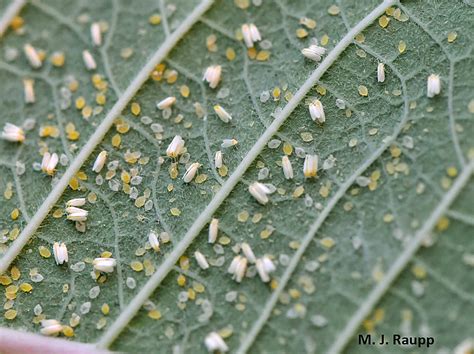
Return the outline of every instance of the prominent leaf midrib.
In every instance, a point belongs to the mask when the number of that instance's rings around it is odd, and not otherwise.
[[[214,0],[203,0],[180,25],[163,43],[155,52],[134,78],[123,94],[117,101],[66,170],[61,178],[44,201],[30,221],[22,231],[18,237],[10,246],[7,251],[0,260],[0,274],[4,273],[39,226],[48,214],[50,210],[61,196],[68,185],[70,180],[79,170],[98,144],[101,142],[115,120],[148,78],[150,73],[156,65],[164,59],[176,44],[199,18],[212,4]]]
[[[26,0],[14,0],[7,8],[4,13],[2,17],[0,19],[0,38],[2,37],[7,30],[11,23],[13,19],[21,10],[26,3]]]
[[[144,303],[161,283],[174,266],[178,260],[188,248],[222,203],[241,180],[243,175],[263,150],[268,142],[278,131],[281,126],[322,76],[332,65],[343,51],[352,43],[355,36],[370,25],[390,6],[396,3],[396,0],[385,0],[374,9],[345,35],[298,90],[287,104],[244,157],[240,163],[203,211],[195,220],[181,240],[156,271],[110,327],[106,331],[97,344],[99,348],[106,348],[113,342],[136,314]],[[242,351],[246,351],[254,340],[250,340],[241,346]],[[260,325],[256,332],[260,330]]]

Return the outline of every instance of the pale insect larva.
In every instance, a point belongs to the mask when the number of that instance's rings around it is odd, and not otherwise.
[[[217,151],[215,154],[214,160],[216,169],[217,168],[221,168],[223,165],[223,155],[221,151]]]
[[[94,258],[93,263],[94,269],[100,272],[110,273],[113,272],[114,268],[116,265],[116,260],[113,258]]]
[[[148,240],[150,244],[150,245],[157,253],[160,249],[160,243],[157,235],[154,231],[150,231],[148,235]]]
[[[196,163],[192,163],[186,171],[183,177],[183,181],[186,183],[190,183],[194,178],[197,172],[197,171],[201,165],[200,163],[194,162]]]
[[[379,63],[377,67],[377,78],[378,82],[383,83],[385,80],[385,67],[383,63]]]
[[[102,35],[100,25],[100,24],[96,22],[91,24],[91,29],[90,27],[92,41],[95,46],[100,46],[102,43]]]
[[[26,56],[28,61],[33,68],[39,68],[42,66],[42,62],[39,55],[37,51],[32,45],[28,43],[24,45],[24,52]]]
[[[25,134],[23,129],[15,125],[10,123],[6,123],[4,127],[1,135],[2,139],[12,142],[24,142],[25,138]]]
[[[269,188],[265,185],[259,182],[253,182],[249,187],[249,191],[252,196],[261,204],[265,205],[269,200],[268,196],[271,192]]]
[[[228,123],[232,120],[232,116],[221,106],[220,105],[216,105],[213,107],[215,112],[218,116],[224,123]]]
[[[90,70],[95,70],[97,66],[95,60],[92,55],[88,50],[85,50],[82,52],[83,60],[87,70],[92,71]]]
[[[316,100],[309,104],[309,110],[312,120],[321,124],[325,122],[325,114],[324,109],[322,103],[318,100]]]
[[[56,153],[50,154],[49,152],[45,152],[42,160],[41,167],[42,171],[48,174],[49,175],[53,175],[55,171],[55,169],[59,161],[59,157]]]
[[[171,107],[176,101],[176,97],[172,96],[171,96],[164,99],[157,103],[157,108],[161,110],[163,110]]]
[[[215,88],[216,88],[219,83],[221,79],[222,67],[219,65],[214,65],[207,68],[206,69],[203,78],[204,81],[208,82],[210,87],[214,89]]]
[[[254,255],[253,251],[248,243],[244,242],[243,244],[242,242],[241,248],[243,253],[250,263],[255,263],[256,259],[255,255]]]
[[[215,243],[216,239],[217,239],[218,233],[219,219],[215,218],[213,218],[210,223],[209,227],[208,238],[208,243]]]
[[[76,221],[87,221],[88,211],[80,208],[71,206],[66,208],[67,215],[67,219],[69,220]]]
[[[293,169],[290,161],[288,157],[289,156],[284,155],[282,158],[282,166],[284,175],[286,179],[292,179],[294,175],[293,173]]]
[[[59,321],[52,319],[47,320],[45,319],[46,320],[41,320],[41,325],[42,327],[40,331],[42,335],[55,335],[63,331],[63,327]]]
[[[75,199],[68,200],[66,203],[66,207],[79,207],[85,205],[86,201],[86,199],[84,198],[73,198]]]
[[[441,89],[441,83],[439,75],[433,74],[432,74],[428,77],[427,82],[427,96],[428,98],[432,98],[440,93]]]
[[[55,260],[57,265],[61,265],[66,262],[67,264],[68,260],[68,253],[67,246],[63,243],[54,242],[53,247],[53,252]]]
[[[197,251],[194,254],[194,256],[199,266],[204,270],[209,268],[209,265],[206,258],[201,252]]]
[[[25,79],[23,80],[24,86],[24,98],[26,103],[34,103],[35,101],[34,81],[33,79]]]
[[[181,136],[177,135],[176,135],[168,147],[166,151],[167,156],[173,158],[175,158],[182,154],[184,147],[185,143]]]
[[[226,352],[228,351],[228,347],[223,339],[218,333],[214,332],[210,332],[205,338],[204,342],[208,352],[213,353],[217,351],[222,352]]]
[[[308,47],[301,50],[301,53],[307,58],[317,62],[321,61],[322,57],[326,52],[326,48],[316,45],[317,44],[313,44]]]
[[[248,48],[252,48],[256,42],[261,41],[261,36],[259,31],[255,24],[243,24],[241,27],[242,36],[246,45]]]
[[[303,169],[304,175],[307,178],[316,177],[317,173],[318,165],[318,157],[317,155],[313,155],[307,154],[305,158],[304,165]]]
[[[238,140],[234,139],[223,139],[221,146],[223,148],[228,148],[234,146],[238,144]]]
[[[107,151],[101,151],[94,162],[92,170],[97,173],[101,173],[100,172],[104,166],[108,155]]]

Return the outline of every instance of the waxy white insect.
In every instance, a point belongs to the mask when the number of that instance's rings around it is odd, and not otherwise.
[[[321,61],[322,57],[326,52],[326,48],[316,45],[318,44],[313,44],[308,47],[301,50],[301,53],[307,58],[317,62]]]
[[[213,107],[215,112],[218,116],[224,123],[228,123],[232,120],[232,116],[221,106],[220,105],[216,105]]]
[[[82,53],[83,60],[86,67],[88,71],[95,70],[97,66],[95,60],[92,55],[88,50],[84,50]]]
[[[66,207],[79,207],[85,205],[86,201],[86,199],[84,198],[73,198],[75,199],[68,200],[66,203]]]
[[[199,266],[203,269],[208,269],[209,267],[209,265],[206,258],[201,252],[197,251],[194,254],[194,256]]]
[[[28,44],[25,44],[23,49],[28,61],[33,68],[39,68],[42,66],[42,62],[39,55],[37,51],[31,44],[27,43]]]
[[[215,153],[214,161],[216,169],[217,168],[221,168],[223,165],[223,155],[221,151],[220,150]]]
[[[90,33],[91,31],[91,37],[94,45],[96,46],[100,46],[102,43],[102,35],[100,25],[100,24],[96,22],[91,24]]]
[[[176,97],[172,96],[170,96],[157,103],[157,108],[161,110],[163,110],[171,107],[176,101]]]
[[[94,269],[100,272],[110,273],[113,272],[114,268],[116,265],[116,260],[113,258],[94,258],[93,263]]]
[[[42,335],[55,335],[63,331],[63,327],[59,321],[52,319],[47,320],[45,319],[46,320],[41,320],[41,325],[42,327],[40,331]]]
[[[216,239],[217,239],[218,233],[219,219],[215,218],[213,218],[210,223],[209,227],[208,236],[208,243],[215,243]]]
[[[222,352],[227,352],[229,349],[222,337],[217,333],[215,332],[210,332],[205,338],[205,345],[208,351],[212,353],[217,351]]]
[[[240,283],[245,275],[248,261],[247,258],[240,256],[236,256],[232,261],[228,269],[228,273],[232,274],[234,280]]]
[[[223,141],[221,145],[222,148],[228,148],[234,146],[238,144],[238,140],[234,139],[223,139]]]
[[[100,172],[104,166],[108,155],[107,151],[101,151],[97,157],[94,163],[92,170],[97,173],[101,173]]]
[[[245,43],[248,48],[252,48],[256,42],[261,41],[261,36],[259,31],[255,24],[243,24],[241,27],[242,35]]]
[[[63,243],[54,242],[53,247],[53,252],[55,260],[57,265],[61,265],[66,262],[67,264],[68,260],[68,253],[67,246]]]
[[[383,63],[379,63],[377,67],[377,78],[378,82],[383,83],[385,80],[385,67]]]
[[[214,65],[206,68],[203,78],[204,81],[208,82],[210,87],[214,89],[215,88],[216,88],[219,83],[221,79],[222,67],[219,65]]]
[[[150,231],[148,235],[148,240],[150,244],[150,245],[156,252],[160,251],[160,243],[157,235],[154,231]]]
[[[304,161],[304,166],[303,168],[304,176],[308,178],[315,177],[316,177],[317,173],[318,165],[318,157],[317,155],[313,155],[307,154]]]
[[[201,164],[196,162],[190,165],[186,171],[183,177],[183,181],[186,183],[190,183],[194,178],[197,172],[197,171],[201,166]]]
[[[265,185],[259,182],[253,182],[248,188],[251,195],[260,203],[264,205],[269,202],[268,194],[270,194],[271,190]]]
[[[15,125],[10,123],[6,123],[4,127],[1,135],[2,139],[12,142],[24,142],[25,138],[25,134],[23,129]]]
[[[24,88],[24,98],[26,103],[34,103],[35,101],[34,81],[33,79],[25,79],[23,80]]]
[[[243,257],[239,255],[235,256],[231,262],[231,263],[228,268],[227,272],[231,274],[234,274],[236,270],[239,263]]]
[[[68,220],[77,221],[87,221],[88,211],[80,208],[71,206],[66,208],[67,218]]]
[[[250,263],[255,263],[256,259],[255,255],[254,255],[253,251],[248,243],[245,242],[241,244],[241,248],[243,253]]]
[[[167,156],[173,158],[175,158],[182,154],[184,147],[185,143],[181,136],[177,135],[176,135],[168,147],[166,151]]]
[[[427,96],[428,98],[432,98],[440,93],[441,89],[441,83],[439,75],[433,74],[432,74],[428,77],[427,82]]]
[[[50,154],[49,152],[45,152],[43,155],[41,166],[42,171],[48,174],[49,175],[53,175],[55,171],[55,169],[59,161],[59,157],[56,153]]]
[[[286,179],[292,179],[294,175],[292,166],[288,156],[284,155],[282,158],[282,166],[284,175]]]
[[[260,277],[263,282],[267,282],[271,280],[270,279],[269,274],[276,270],[276,268],[273,262],[269,257],[265,256],[261,258],[256,260],[256,268],[258,273]]]
[[[309,110],[312,120],[321,124],[325,122],[325,114],[323,106],[320,100],[316,100],[309,104]]]

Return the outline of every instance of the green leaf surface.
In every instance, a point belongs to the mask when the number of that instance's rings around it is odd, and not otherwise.
[[[22,274],[13,284],[30,283],[34,289],[9,301],[5,277],[4,314],[10,308],[18,311],[13,321],[0,316],[0,326],[38,333],[41,327],[34,307],[41,304],[43,316],[70,326],[72,318],[81,317],[71,339],[125,352],[205,352],[204,337],[213,330],[222,334],[231,352],[274,353],[440,352],[450,351],[472,335],[474,243],[472,239],[474,220],[473,142],[474,126],[474,7],[469,1],[409,0],[403,2],[302,0],[216,1],[202,17],[206,2],[192,1],[29,1],[20,12],[24,25],[0,38],[1,124],[35,122],[22,145],[0,140],[1,246],[3,266],[24,234],[29,241],[12,263]],[[268,254],[277,266],[270,283],[262,283],[252,264],[240,284],[226,270],[243,242],[249,243],[258,258]],[[357,345],[358,334],[434,336],[433,347],[369,347]],[[243,23],[256,23],[263,37],[256,52],[269,51],[268,60],[255,59],[236,34]],[[88,220],[82,232],[62,212],[68,199],[87,197]],[[114,272],[95,280],[91,260],[108,251],[118,262]],[[175,134],[184,137],[187,151],[177,162],[177,179],[165,151]],[[276,187],[268,204],[260,206],[247,190],[250,183],[258,180]],[[161,62],[167,67],[161,80],[150,78],[138,86],[140,74],[161,52],[168,55]],[[53,256],[42,257],[40,247],[51,249],[55,240],[68,244],[69,265],[56,266]],[[37,170],[45,150],[64,155],[53,178]],[[329,50],[320,64],[305,59],[299,51],[310,43],[314,37]],[[46,58],[41,69],[31,69],[21,49],[26,42],[45,52]],[[201,80],[206,67],[217,64],[222,65],[222,80],[215,90]],[[318,178],[306,179],[303,174],[304,154],[319,154]],[[313,123],[307,110],[310,100],[320,99],[327,115],[325,124]],[[434,73],[441,76],[442,92],[434,98],[426,98],[427,77]],[[94,47],[90,37],[90,23],[99,21],[104,29],[102,46]],[[35,79],[36,103],[24,103],[23,79]],[[187,184],[181,178],[191,162],[200,162],[197,180]],[[156,108],[156,103],[169,96],[178,98],[170,116]],[[208,221],[219,218],[219,238],[214,245],[208,243]],[[280,158],[288,152],[296,177],[285,180]],[[82,50],[89,49],[98,63],[95,72],[87,71],[82,60]],[[91,170],[98,153],[108,151],[107,164],[99,175]],[[163,237],[159,253],[147,245],[150,230]],[[48,59],[55,51],[65,52],[65,65],[55,68]],[[227,174],[214,168],[214,153],[222,149]],[[213,111],[218,103],[234,117],[227,125]],[[194,259],[195,250],[205,255],[211,267],[203,271]],[[90,117],[75,106],[80,96],[93,111]],[[386,81],[377,83],[377,63],[385,63]],[[45,126],[55,126],[57,137],[41,137]],[[237,138],[237,146],[221,149],[222,139]],[[299,23],[304,16],[317,21],[314,30]],[[77,172],[84,148],[94,150]],[[80,134],[79,140],[70,140],[70,122]],[[150,15],[161,15],[160,24],[150,25]],[[378,22],[387,6],[388,26]],[[207,45],[211,35],[216,37],[216,50]],[[96,101],[99,92],[107,97],[103,106]],[[309,33],[301,39],[297,34],[302,27]],[[359,94],[361,84],[368,89],[368,96]],[[68,172],[76,179],[66,188]],[[35,283],[35,271],[42,275],[42,281]],[[12,213],[17,207],[20,215],[13,221]],[[121,101],[125,108],[113,116]],[[109,130],[103,122],[116,120]],[[189,87],[189,96],[181,94],[184,86]],[[0,1],[0,10],[10,3]],[[227,58],[231,48],[236,58]],[[78,89],[70,91],[74,79]],[[274,98],[275,87],[282,93]]]

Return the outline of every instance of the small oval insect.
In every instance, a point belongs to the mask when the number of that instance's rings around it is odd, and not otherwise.
[[[196,162],[190,165],[186,171],[183,177],[183,181],[186,183],[190,183],[194,178],[197,172],[197,171],[201,166],[201,164]]]
[[[301,53],[307,58],[316,62],[317,62],[321,61],[322,57],[326,52],[326,48],[319,46],[315,44],[313,44],[308,47],[301,50]]]
[[[256,259],[256,258],[252,249],[248,243],[244,242],[243,244],[242,242],[241,248],[243,253],[250,263],[255,263]]]
[[[102,35],[100,25],[100,24],[96,22],[91,24],[91,28],[90,29],[92,41],[95,46],[100,46],[102,43]]]
[[[154,231],[150,231],[148,235],[148,240],[150,244],[150,245],[156,252],[160,251],[160,243],[157,235]]]
[[[92,55],[88,50],[84,50],[82,53],[83,60],[87,70],[91,71],[96,69],[97,66],[95,60]]]
[[[223,139],[221,146],[223,148],[227,148],[232,147],[238,144],[238,140],[234,139]]]
[[[25,55],[29,63],[32,67],[36,69],[41,67],[42,66],[42,62],[39,55],[37,51],[31,44],[27,43],[23,47]]]
[[[42,327],[40,331],[42,335],[55,335],[63,331],[63,327],[59,321],[52,319],[43,319],[45,320],[41,320],[41,325]]]
[[[215,243],[216,239],[217,239],[218,233],[219,219],[215,218],[213,218],[210,223],[209,227],[208,236],[208,243]]]
[[[54,242],[53,247],[53,252],[55,260],[57,265],[61,265],[66,262],[67,264],[68,260],[68,253],[67,246],[63,243]]]
[[[97,157],[94,163],[92,170],[97,173],[101,173],[100,172],[104,166],[108,155],[107,151],[101,151]]]
[[[113,272],[114,268],[116,265],[116,260],[113,258],[94,258],[93,263],[94,269],[100,272],[109,273]]]
[[[229,349],[222,337],[217,333],[215,332],[210,332],[205,338],[204,342],[208,352],[213,353],[217,351],[222,352],[227,352]]]
[[[85,205],[86,201],[86,199],[84,198],[73,198],[75,199],[68,200],[66,203],[66,207],[79,207]]]
[[[268,203],[269,199],[268,196],[271,192],[269,188],[263,184],[259,182],[253,182],[249,187],[249,191],[250,193],[259,203],[264,205]]]
[[[323,106],[320,100],[316,100],[309,104],[309,110],[312,120],[321,124],[325,122],[325,114]]]
[[[69,220],[76,221],[87,221],[88,211],[80,208],[71,206],[66,208],[66,213],[68,214],[66,218]]]
[[[441,85],[440,76],[435,74],[432,74],[428,77],[427,82],[427,96],[428,98],[432,98],[437,95],[440,94],[441,89]]]
[[[223,155],[221,151],[217,151],[215,154],[214,161],[216,169],[217,168],[221,168],[223,165]]]
[[[385,67],[383,63],[379,63],[377,67],[377,78],[378,82],[383,83],[385,80]]]
[[[42,160],[41,167],[42,171],[46,173],[51,176],[55,173],[55,169],[59,161],[59,157],[56,153],[50,154],[49,152],[45,152]]]
[[[168,147],[166,151],[167,156],[172,158],[176,158],[177,157],[183,153],[185,143],[181,136],[177,135],[176,135]]]
[[[284,155],[282,158],[282,166],[284,175],[286,179],[292,179],[294,175],[292,166],[288,156]]]
[[[219,65],[213,65],[206,68],[203,78],[203,80],[209,83],[209,87],[213,89],[217,87],[221,79],[222,69],[223,68]]]
[[[35,103],[35,97],[34,84],[34,80],[32,79],[25,79],[23,80],[24,86],[24,95],[25,103]]]
[[[252,48],[256,42],[261,41],[261,35],[258,29],[255,24],[251,23],[252,24],[244,24],[241,26],[241,30],[244,42],[248,48]]]
[[[23,129],[15,125],[10,123],[6,123],[4,126],[1,136],[4,140],[11,142],[24,142],[25,140],[25,134]]]
[[[305,158],[303,170],[305,178],[310,178],[315,177],[317,176],[318,162],[318,157],[317,155],[313,155],[307,154]]]
[[[220,105],[216,105],[213,107],[215,112],[218,116],[224,123],[228,123],[232,120],[232,116],[221,106]]]
[[[194,256],[199,266],[204,270],[209,268],[209,265],[206,258],[201,252],[197,251],[194,254]]]
[[[176,97],[172,96],[170,96],[157,103],[157,108],[161,110],[163,110],[169,108],[173,105],[174,105],[176,101]]]

